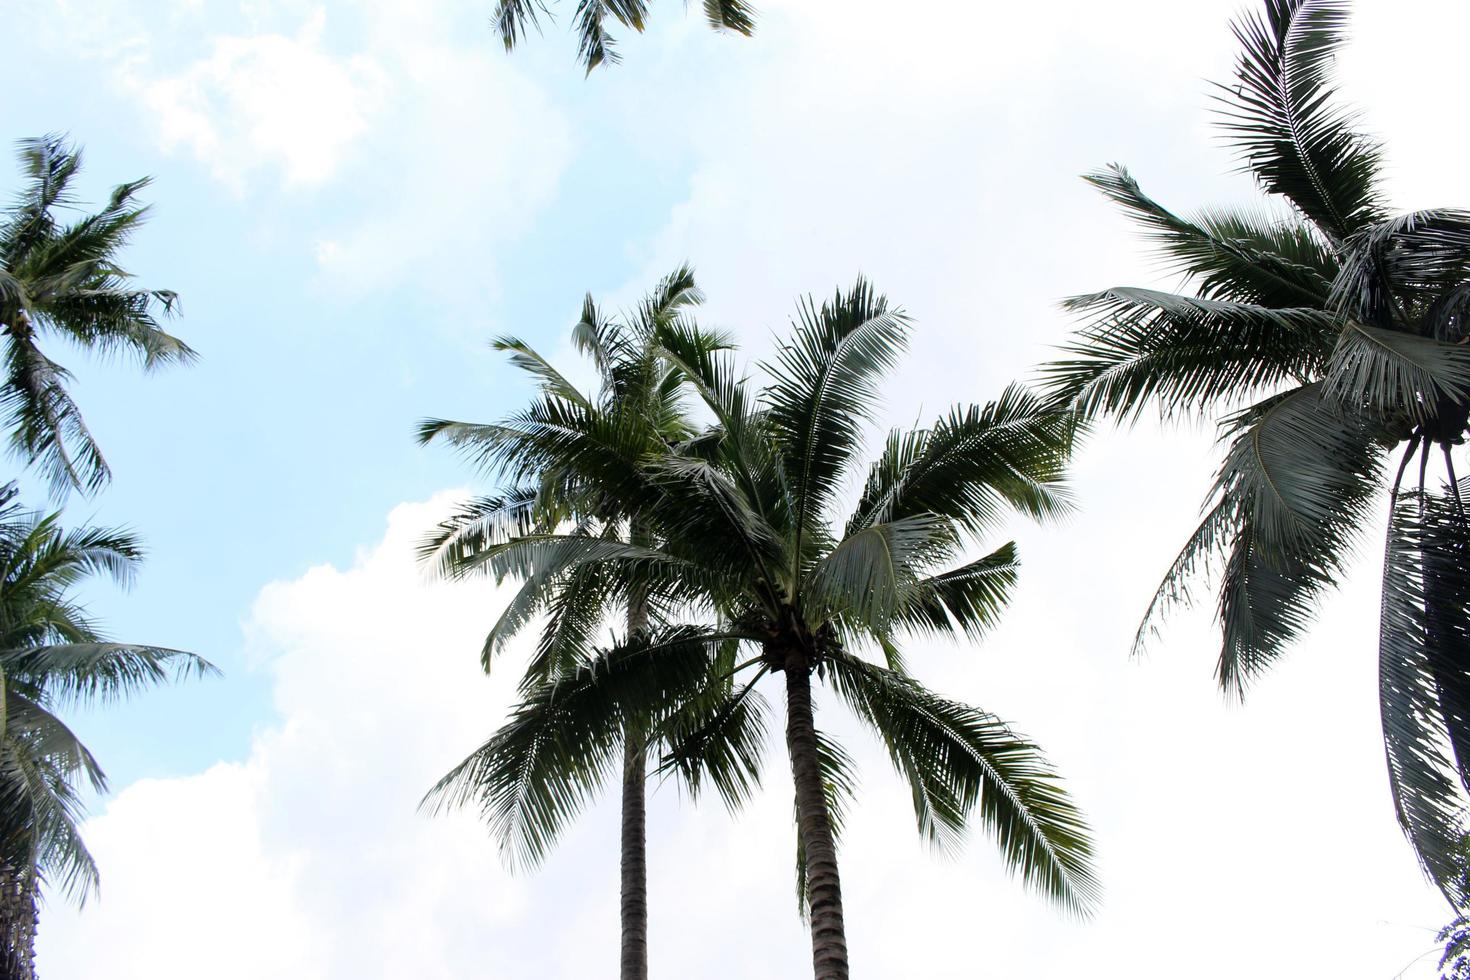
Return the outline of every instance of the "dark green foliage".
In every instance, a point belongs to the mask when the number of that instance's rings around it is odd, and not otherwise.
[[[0,422],[10,433],[11,452],[25,463],[39,465],[58,497],[73,489],[94,492],[109,480],[109,468],[67,388],[71,373],[41,350],[45,341],[62,338],[105,355],[134,355],[146,370],[195,357],[192,349],[160,328],[159,319],[176,312],[177,296],[169,290],[137,290],[120,264],[120,253],[149,210],[135,199],[149,182],[145,179],[118,186],[102,209],[63,225],[55,213],[75,205],[68,188],[81,166],[81,153],[58,135],[20,141],[20,157],[26,183],[0,222],[0,412]]]
[[[615,25],[640,33],[645,29],[648,12],[645,0],[578,0],[572,18],[578,41],[578,59],[589,75],[599,65],[620,63],[621,58],[609,29]],[[498,0],[493,21],[508,52],[526,38],[531,28],[540,31],[542,16],[552,17],[547,0]],[[703,9],[710,27],[715,30],[732,32],[749,37],[755,30],[755,7],[746,0],[704,0]]]
[[[214,668],[193,654],[158,647],[107,642],[70,594],[84,579],[101,574],[127,583],[141,555],[137,541],[125,532],[93,528],[64,530],[55,514],[45,516],[20,508],[13,484],[0,491],[0,669],[4,679],[3,722],[0,737],[0,861],[14,868],[29,868],[65,893],[81,899],[97,885],[97,870],[79,834],[82,789],[104,790],[106,780],[98,763],[54,712],[77,703],[104,703],[161,683],[214,673]]]
[[[1470,629],[1461,579],[1467,528],[1458,498],[1434,494],[1424,483],[1432,446],[1454,477],[1451,449],[1464,441],[1470,409],[1470,350],[1464,318],[1470,298],[1470,213],[1450,208],[1391,216],[1377,186],[1382,151],[1335,101],[1328,74],[1348,15],[1344,0],[1266,0],[1264,15],[1245,15],[1234,28],[1242,47],[1234,84],[1223,88],[1224,128],[1247,170],[1285,208],[1264,213],[1213,211],[1187,220],[1149,199],[1121,166],[1087,177],[1138,222],[1194,294],[1119,287],[1075,298],[1066,305],[1089,321],[1044,374],[1052,402],[1082,416],[1135,420],[1147,409],[1217,422],[1225,455],[1198,528],[1167,572],[1138,632],[1137,650],[1173,606],[1193,601],[1197,582],[1217,578],[1222,640],[1218,679],[1235,696],[1309,628],[1322,594],[1338,583],[1384,486],[1394,491],[1384,579],[1380,669],[1385,743],[1397,813],[1427,872],[1459,908],[1467,901],[1450,856],[1464,830],[1470,714],[1461,702],[1470,652],[1458,639]],[[1417,451],[1417,492],[1396,493]],[[1407,439],[1391,482],[1385,465],[1390,450]]]

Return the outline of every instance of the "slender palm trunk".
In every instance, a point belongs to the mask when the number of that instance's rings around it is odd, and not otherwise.
[[[34,980],[34,946],[38,915],[34,874],[18,870],[8,864],[0,865],[0,980]]]
[[[815,980],[847,980],[849,973],[840,883],[835,846],[820,767],[812,702],[809,661],[802,651],[794,649],[787,653],[784,668],[787,697],[787,743],[795,787],[799,833],[806,857],[814,972]]]
[[[645,793],[646,777],[646,749],[641,737],[631,732],[626,734],[622,804],[621,853],[621,941],[620,974],[622,980],[648,980],[647,940],[646,825]]]
[[[620,917],[621,921],[620,980],[648,980],[647,934],[648,930],[646,842],[646,743],[641,733],[629,729],[624,731],[624,759],[622,797]],[[629,599],[627,622],[629,639],[647,631],[648,610],[641,598],[636,596]]]

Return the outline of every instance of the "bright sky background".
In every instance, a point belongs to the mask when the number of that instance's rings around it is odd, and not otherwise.
[[[915,346],[887,386],[889,423],[932,418],[952,402],[984,400],[1044,358],[1070,327],[1056,300],[1115,284],[1164,284],[1130,227],[1076,176],[1113,160],[1126,162],[1154,196],[1181,209],[1254,198],[1210,130],[1208,79],[1228,78],[1236,0],[1069,0],[1035,5],[849,0],[764,0],[757,39],[720,38],[675,0],[657,0],[649,36],[624,38],[625,65],[583,79],[562,26],[508,58],[489,28],[490,1],[10,0],[0,70],[0,138],[67,130],[87,148],[86,196],[147,173],[157,213],[127,255],[142,282],[182,293],[180,333],[203,354],[199,365],[143,379],[128,365],[78,363],[80,400],[117,473],[101,498],[71,503],[69,519],[129,524],[145,536],[153,556],[132,593],[97,592],[91,605],[118,637],[195,649],[222,666],[226,678],[163,691],[76,721],[114,779],[85,832],[104,873],[101,897],[79,912],[53,898],[42,918],[40,970],[45,978],[608,978],[616,975],[616,796],[584,815],[539,874],[510,877],[475,820],[418,817],[420,793],[497,725],[517,665],[484,680],[475,653],[501,599],[491,587],[427,585],[411,560],[414,540],[474,479],[446,451],[417,449],[412,426],[423,415],[493,420],[529,393],[486,339],[510,331],[569,361],[565,339],[584,292],[625,305],[681,260],[692,261],[710,298],[703,320],[738,332],[753,359],[767,352],[802,292],[826,293],[863,271],[917,318]],[[934,687],[1004,716],[1044,745],[1094,822],[1107,897],[1095,921],[1071,923],[1007,877],[981,834],[958,859],[933,858],[914,835],[907,798],[877,746],[827,704],[818,723],[850,737],[864,783],[840,856],[855,976],[909,978],[1430,977],[1445,906],[1423,882],[1393,820],[1373,693],[1380,529],[1369,529],[1351,583],[1323,609],[1320,627],[1239,707],[1217,695],[1209,609],[1180,617],[1143,662],[1127,658],[1136,619],[1193,522],[1215,460],[1208,434],[1146,425],[1099,436],[1075,467],[1080,513],[1062,527],[1014,526],[1026,569],[1005,626],[978,649],[913,649],[909,662]],[[724,979],[809,976],[809,945],[794,911],[790,777],[774,740],[763,795],[733,820],[716,804],[688,807],[671,784],[654,795],[650,823],[652,975]],[[1342,85],[1388,145],[1394,200],[1403,207],[1464,204],[1463,45],[1470,7],[1450,0],[1359,0]]]

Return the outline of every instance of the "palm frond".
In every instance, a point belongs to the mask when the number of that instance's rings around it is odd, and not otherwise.
[[[1008,601],[1018,576],[1019,564],[1015,542],[1008,542],[988,555],[950,571],[919,580],[906,590],[894,617],[896,622],[909,632],[921,634],[957,634],[973,640],[978,639],[994,626]]]
[[[941,515],[977,536],[992,527],[1008,506],[1034,519],[1054,518],[1069,511],[1071,504],[1063,482],[1065,465],[1077,433],[1077,419],[1069,413],[1045,407],[1037,397],[1019,385],[1011,385],[996,400],[985,405],[956,407],[930,430],[891,435],[879,460],[872,466],[865,488],[848,526],[848,534],[872,524],[925,513]]]
[[[1465,737],[1470,711],[1470,690],[1464,665],[1470,661],[1470,622],[1465,613],[1470,596],[1470,564],[1465,555],[1465,526],[1450,500],[1414,492],[1399,496],[1391,515],[1384,565],[1379,659],[1380,705],[1391,788],[1399,821],[1426,874],[1457,909],[1467,907],[1463,844],[1470,827],[1463,781],[1467,760],[1453,755]]]
[[[488,824],[510,866],[530,867],[542,860],[567,822],[591,800],[618,764],[626,724],[643,725],[696,695],[708,678],[707,662],[715,648],[730,635],[694,628],[676,628],[649,639],[633,638],[566,677],[538,685],[512,710],[510,720],[477,750],[446,775],[427,794],[421,806],[434,812],[474,805]]]
[[[886,634],[905,597],[926,572],[953,553],[955,542],[951,524],[937,515],[923,513],[887,522],[867,525],[843,540],[810,569],[804,584],[807,614],[815,623],[836,615],[858,621],[874,633]]]
[[[1088,416],[1116,416],[1134,421],[1148,405],[1156,405],[1164,416],[1198,413],[1272,391],[1289,382],[1303,383],[1324,367],[1338,328],[1334,318],[1322,310],[1304,306],[1278,308],[1128,288],[1117,288],[1068,300],[1066,308],[1093,318],[1042,372],[1050,398]]]
[[[1236,67],[1237,84],[1223,88],[1224,125],[1245,166],[1268,192],[1283,195],[1329,235],[1340,241],[1377,219],[1381,209],[1375,185],[1381,154],[1377,144],[1354,129],[1351,114],[1336,106],[1328,75],[1343,40],[1348,7],[1345,0],[1266,0],[1266,15],[1245,14],[1231,27],[1242,48]]]
[[[1343,327],[1324,380],[1323,392],[1359,410],[1367,410],[1386,416],[1402,416],[1418,422],[1438,416],[1442,404],[1470,402],[1470,347],[1349,321]]]
[[[913,789],[916,819],[922,836],[941,848],[958,844],[971,811],[996,841],[1009,868],[1068,911],[1085,917],[1094,909],[1100,892],[1092,862],[1092,843],[1082,817],[1039,750],[992,715],[933,695],[913,680],[840,652],[824,664],[838,693],[883,741],[897,770]]]
[[[1237,211],[1214,211],[1190,219],[1177,215],[1147,195],[1126,168],[1115,164],[1084,177],[1143,227],[1149,241],[1159,246],[1170,267],[1198,285],[1202,298],[1277,308],[1324,308],[1337,272],[1337,259],[1302,220],[1285,221],[1261,218]]]
[[[800,556],[800,537],[821,520],[841,478],[861,444],[862,426],[868,421],[879,397],[879,384],[907,343],[909,320],[900,310],[889,310],[886,298],[876,292],[867,281],[860,278],[851,290],[817,306],[810,297],[801,303],[790,341],[781,347],[775,363],[767,366],[773,382],[765,393],[774,441],[783,458],[796,508],[793,528],[796,544],[791,551]]]
[[[1336,581],[1368,517],[1367,507],[1382,476],[1381,451],[1371,426],[1324,397],[1319,384],[1299,387],[1227,420],[1224,427],[1235,434],[1216,483],[1217,500],[1229,500],[1234,528],[1218,606],[1224,635],[1218,678],[1227,691],[1241,693],[1247,681],[1265,667],[1310,624],[1318,597]]]
[[[44,690],[49,703],[94,702],[106,703],[135,693],[147,687],[194,678],[220,675],[217,667],[195,654],[173,649],[132,644],[94,642],[64,644],[0,651],[0,662],[10,685]]]
[[[511,361],[514,365],[537,379],[543,391],[549,396],[564,398],[587,410],[593,408],[590,400],[571,382],[547,360],[524,341],[514,337],[502,337],[492,341],[492,347],[498,351],[509,352]]]
[[[704,8],[709,25],[716,30],[731,31],[747,37],[753,35],[755,23],[755,7],[746,0],[704,0]]]

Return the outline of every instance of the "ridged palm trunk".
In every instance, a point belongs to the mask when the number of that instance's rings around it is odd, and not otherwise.
[[[0,952],[0,980],[31,980],[35,977],[34,962],[34,949],[38,912],[34,873],[27,870],[23,871],[7,864],[0,866],[0,943],[4,944]]]
[[[843,910],[836,851],[820,766],[812,703],[810,659],[801,649],[789,649],[784,661],[787,701],[787,742],[795,789],[799,833],[806,858],[814,973],[815,980],[847,980],[849,974]]]
[[[648,928],[646,838],[646,744],[641,734],[630,729],[625,731],[621,826],[621,870],[620,913],[621,923],[620,980],[648,980]],[[646,632],[648,624],[647,604],[636,597],[629,600],[627,623],[629,639]]]
[[[622,980],[648,980],[647,933],[646,805],[645,800],[646,774],[646,748],[641,737],[629,731],[625,736],[624,776],[622,798],[621,859],[621,940],[620,973]]]

